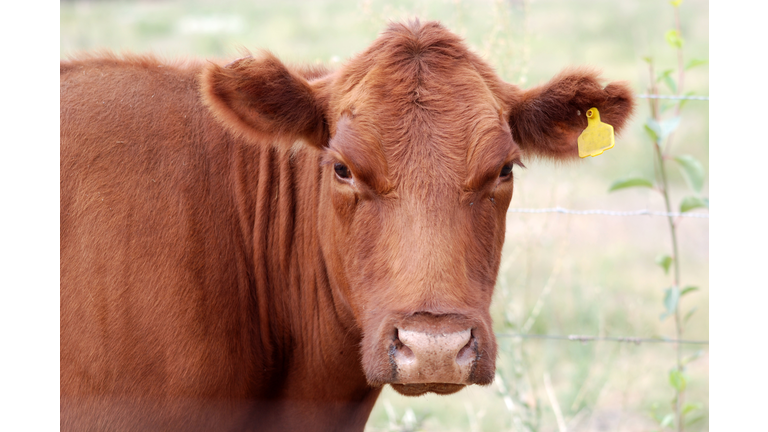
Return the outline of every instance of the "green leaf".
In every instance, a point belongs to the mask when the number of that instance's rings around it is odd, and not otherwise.
[[[695,67],[703,65],[708,64],[708,60],[706,59],[693,59],[688,62],[688,63],[684,68],[686,71]]]
[[[621,189],[632,187],[644,187],[653,188],[653,183],[647,179],[641,178],[627,178],[625,179],[620,179],[613,182],[609,188],[609,192]]]
[[[698,208],[709,208],[709,203],[708,198],[703,198],[692,196],[688,196],[683,199],[680,205],[680,212],[682,213]]]
[[[681,392],[685,390],[686,386],[686,381],[684,376],[681,371],[675,369],[675,370],[670,371],[669,377],[669,381],[673,388]]]
[[[665,34],[665,38],[667,42],[670,46],[674,48],[681,49],[684,43],[684,41],[678,31],[674,29],[668,30]]]
[[[656,82],[660,82],[663,80],[665,76],[669,76],[673,71],[674,73],[674,69],[665,69],[667,70],[662,71],[657,74]]]
[[[687,99],[683,99],[679,101],[679,109],[682,109],[684,105],[686,105],[689,100]],[[691,91],[690,91],[684,94],[686,95],[683,96],[691,96],[695,94],[695,92]]]
[[[659,405],[656,401],[651,406],[649,412],[650,415],[655,419],[657,423],[661,423],[662,419],[662,418],[658,411],[659,409]]]
[[[655,142],[660,141],[657,133],[655,129],[647,124],[643,126],[645,130],[646,131],[653,142]],[[656,124],[655,120],[653,124]],[[659,132],[660,134],[660,129]]]
[[[666,255],[661,255],[657,256],[656,261],[657,264],[661,266],[664,270],[666,275],[667,274],[668,274],[669,269],[673,261],[673,258],[668,255],[664,254]]]
[[[665,120],[660,123],[652,118],[648,119],[645,126],[646,131],[654,141],[660,141],[664,139],[677,128],[680,122],[680,117],[675,117],[670,119]]]
[[[680,293],[680,297],[684,296],[685,295],[690,292],[692,292],[698,290],[698,287],[694,286],[688,286],[683,289],[682,289]]]
[[[652,64],[653,61],[652,58],[653,57],[647,56],[642,57],[642,58],[646,63],[651,64]]]
[[[652,137],[654,141],[658,141],[662,140],[665,136],[663,135],[663,131],[661,126],[654,118],[649,118],[647,121],[645,126],[647,131],[652,132]]]
[[[673,93],[677,93],[677,87],[675,81],[669,76],[664,76],[664,81]]]
[[[685,419],[685,424],[686,426],[690,426],[700,421],[704,418],[704,414],[700,413],[692,417]]]
[[[660,319],[663,320],[668,316],[674,314],[677,307],[680,296],[680,292],[678,286],[674,286],[665,290],[665,294],[664,298],[663,303],[667,311],[661,314]]]
[[[675,82],[671,75],[674,71],[673,69],[668,69],[659,74],[657,78],[657,82],[664,81],[673,93],[677,93],[677,87]]]
[[[662,101],[659,107],[659,111],[660,113],[664,113],[670,109],[676,107],[679,103],[681,101]]]
[[[696,158],[690,155],[682,155],[675,157],[675,159],[679,165],[682,174],[688,184],[695,193],[700,193],[702,189],[705,175],[703,166]]]
[[[661,127],[663,134],[663,138],[665,138],[670,134],[676,130],[680,123],[680,117],[678,116],[662,121]]]
[[[665,416],[660,423],[661,428],[662,427],[670,427],[673,423],[674,419],[674,415],[675,414],[671,413]]]
[[[699,403],[690,403],[690,402],[684,404],[681,410],[681,417],[683,417],[688,414],[695,411],[699,410],[703,408],[703,405]]]
[[[670,4],[675,7],[679,7],[682,1],[683,0],[670,0]]]
[[[682,321],[684,325],[686,323],[695,312],[697,309],[697,307],[693,307],[687,312]]]

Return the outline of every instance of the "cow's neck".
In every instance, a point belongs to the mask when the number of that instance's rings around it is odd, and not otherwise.
[[[264,391],[279,389],[280,394],[269,394],[273,398],[295,401],[285,409],[299,409],[306,420],[306,409],[317,411],[316,420],[324,416],[346,417],[363,426],[380,390],[367,386],[360,363],[359,347],[361,335],[343,321],[334,302],[318,241],[317,220],[320,185],[320,160],[318,154],[310,150],[289,153],[272,149],[236,146],[234,171],[240,224],[252,267],[253,311],[255,350],[261,352],[265,361],[263,365],[270,384]],[[302,406],[296,405],[295,400],[302,400]]]

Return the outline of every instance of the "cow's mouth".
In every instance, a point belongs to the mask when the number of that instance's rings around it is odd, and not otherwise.
[[[430,392],[442,395],[446,395],[456,393],[466,386],[463,384],[435,383],[396,384],[392,382],[391,386],[399,393],[406,396],[419,396]]]

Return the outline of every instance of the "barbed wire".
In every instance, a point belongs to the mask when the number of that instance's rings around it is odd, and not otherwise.
[[[688,213],[652,211],[646,209],[633,211],[616,211],[595,209],[585,210],[573,210],[560,207],[552,208],[509,208],[507,212],[514,213],[559,213],[581,215],[598,215],[621,216],[639,216],[646,215],[650,216],[679,217],[705,218],[709,218],[709,214],[705,213]]]
[[[683,340],[660,338],[623,337],[603,337],[584,335],[549,335],[533,334],[511,333],[496,333],[496,337],[510,337],[526,339],[542,339],[559,340],[578,341],[583,343],[597,341],[626,342],[638,345],[642,343],[669,343],[692,344],[708,345],[708,340]]]
[[[685,100],[700,100],[709,101],[709,96],[685,96],[663,95],[657,95],[639,94],[634,96],[639,98],[654,99],[662,99]]]
[[[558,340],[577,341],[582,343],[600,341],[631,343],[638,345],[642,343],[664,343],[708,345],[709,340],[691,340],[656,338],[628,337],[604,337],[585,335],[549,335],[518,333],[496,333],[496,337],[506,337],[526,339],[537,339]],[[518,213],[557,213],[581,215],[635,216],[651,216],[709,218],[709,213],[687,213],[652,211],[646,209],[633,211],[616,211],[595,209],[585,210],[576,210],[566,209],[558,206],[553,208],[510,208],[507,212]],[[710,101],[708,96],[680,96],[639,94],[635,97],[650,99],[696,100]]]

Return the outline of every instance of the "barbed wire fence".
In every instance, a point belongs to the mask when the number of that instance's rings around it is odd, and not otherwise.
[[[559,335],[516,333],[496,333],[496,337],[502,337],[526,339],[540,339],[574,341],[583,343],[600,341],[621,342],[633,343],[637,345],[644,343],[670,343],[708,345],[709,340],[681,340],[665,338],[652,338],[631,336],[627,337],[594,336],[584,335]],[[689,213],[654,211],[647,209],[623,211],[596,209],[576,210],[559,207],[549,208],[510,208],[507,213],[557,213],[575,215],[635,216],[687,217],[692,218],[708,219],[710,214],[701,212]],[[638,94],[637,98],[710,101],[708,96],[677,96]]]
[[[527,333],[531,326],[531,317],[522,328],[522,332],[514,333],[499,332],[494,334],[497,338],[507,340],[543,340],[576,342],[582,344],[606,342],[621,344],[631,344],[637,346],[644,344],[677,344],[681,345],[708,346],[709,340],[678,339],[661,337],[589,335],[571,334],[564,335]],[[636,217],[640,216],[686,218],[709,220],[709,212],[669,212],[646,209],[633,210],[571,209],[557,206],[548,208],[509,208],[508,213],[544,214],[551,213],[584,216]],[[416,430],[419,423],[413,411],[408,407],[402,422],[398,422],[394,409],[390,405],[387,410],[390,421],[390,430]],[[512,411],[514,407],[522,405],[518,399],[520,390],[509,388],[498,374],[494,382],[508,410]],[[549,374],[544,372],[544,386],[560,431],[568,430],[566,423],[554,393]],[[709,101],[709,96],[676,96],[637,94],[636,98]],[[466,403],[466,408],[473,430],[480,430],[479,421],[485,413],[484,409],[477,413],[470,403]],[[552,289],[557,275],[560,271],[560,262],[558,261],[543,290],[542,297]],[[586,379],[576,399],[583,400],[586,393],[587,381]],[[531,315],[537,316],[543,304],[541,296]],[[527,430],[528,423],[524,422],[527,426],[517,425],[518,429]],[[578,405],[574,400],[574,406]]]
[[[504,351],[511,357],[511,366],[504,370],[504,377],[498,369],[494,385],[498,393],[512,417],[514,430],[527,431],[539,430],[541,420],[538,402],[538,396],[534,396],[534,403],[529,400],[531,394],[538,393],[534,381],[540,381],[527,371],[531,366],[527,362],[523,345],[525,341],[551,341],[556,344],[563,342],[575,342],[581,345],[592,345],[596,351],[599,343],[608,343],[604,348],[611,359],[615,359],[622,346],[672,345],[694,347],[699,350],[689,358],[694,358],[709,348],[709,340],[671,338],[655,335],[651,338],[646,335],[614,336],[598,331],[598,335],[580,334],[545,334],[530,333],[531,327],[527,321],[521,328],[506,332],[502,331],[495,333],[501,347],[502,341],[508,341],[513,344],[505,343]],[[658,217],[680,219],[685,218],[709,221],[709,211],[681,212],[672,212],[652,210],[648,208],[630,210],[589,208],[585,209],[569,208],[557,205],[553,207],[541,208],[508,208],[508,214],[562,214],[580,217],[600,216],[636,218],[645,216],[653,218]],[[588,410],[579,407],[593,390],[595,373],[590,367],[572,403],[570,419],[560,407],[548,371],[543,372],[543,382],[546,398],[549,402],[559,431],[572,430]],[[553,264],[552,274],[544,285],[538,300],[531,313],[535,318],[540,310],[545,296],[550,292],[555,274],[560,273],[560,260]],[[636,98],[647,99],[692,100],[708,103],[710,97],[693,95],[675,96],[636,94]],[[474,410],[467,409],[468,413],[473,414]]]

